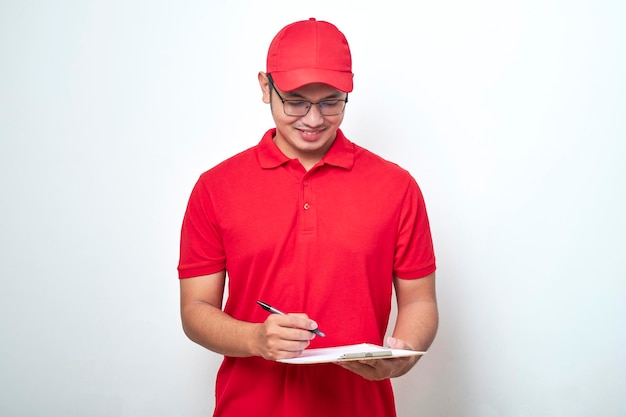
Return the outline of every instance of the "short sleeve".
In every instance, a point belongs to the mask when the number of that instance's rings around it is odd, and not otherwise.
[[[436,267],[435,257],[429,221],[423,196],[421,191],[416,181],[410,176],[401,209],[394,261],[394,275],[403,279],[411,279],[420,278],[430,274],[435,271]]]
[[[215,273],[225,269],[225,255],[216,220],[210,193],[201,176],[192,191],[184,217],[181,230],[180,255],[178,268],[179,278],[187,278]]]

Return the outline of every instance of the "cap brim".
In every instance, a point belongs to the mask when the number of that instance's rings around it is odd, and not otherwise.
[[[327,84],[343,92],[351,92],[353,88],[353,74],[350,72],[346,72],[330,70],[316,69],[308,69],[304,68],[290,71],[277,71],[271,73],[273,81],[278,88],[283,91],[289,92],[308,84],[317,83]]]

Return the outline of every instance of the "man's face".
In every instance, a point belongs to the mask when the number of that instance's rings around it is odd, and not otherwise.
[[[263,101],[271,104],[272,113],[277,129],[275,142],[281,151],[290,158],[298,158],[305,168],[309,169],[323,157],[331,146],[336,136],[336,132],[343,120],[344,112],[333,116],[325,116],[321,114],[318,105],[313,104],[305,116],[290,116],[285,113],[283,104],[276,91],[271,92],[272,88],[265,76],[265,82],[260,76],[260,81],[263,92]],[[296,90],[289,92],[284,92],[276,87],[281,97],[285,100],[304,100],[312,102],[318,102],[328,100],[346,100],[346,94],[328,85],[316,83],[306,85]]]

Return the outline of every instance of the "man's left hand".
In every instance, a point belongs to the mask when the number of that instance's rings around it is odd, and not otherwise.
[[[341,362],[337,363],[342,367],[360,375],[365,379],[377,381],[400,376],[405,374],[413,367],[421,356],[411,356],[409,357],[365,360]],[[389,348],[393,349],[416,350],[405,341],[390,336],[387,340]]]

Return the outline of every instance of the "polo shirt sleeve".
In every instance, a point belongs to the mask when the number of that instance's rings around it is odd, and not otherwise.
[[[187,278],[211,274],[218,272],[225,269],[225,255],[218,228],[210,193],[202,175],[193,188],[182,224],[180,246],[180,256],[178,268],[179,278]]]
[[[414,279],[424,277],[434,272],[436,268],[435,258],[429,222],[423,195],[416,181],[410,176],[401,208],[398,234],[394,259],[394,276],[403,279]]]

